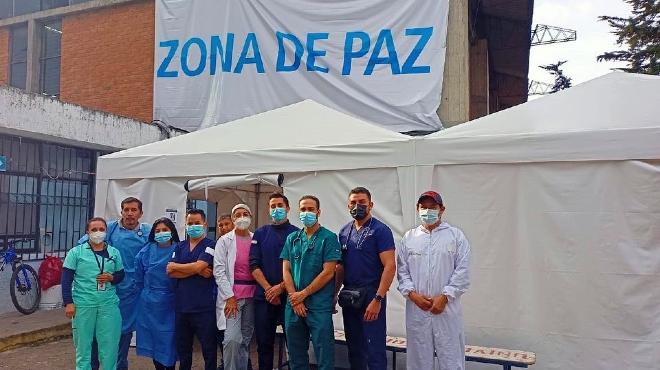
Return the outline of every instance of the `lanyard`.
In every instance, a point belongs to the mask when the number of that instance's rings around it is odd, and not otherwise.
[[[101,262],[99,262],[97,254],[90,246],[90,249],[92,252],[94,256],[98,267],[100,271],[100,274],[103,274],[104,272],[105,257],[101,256]]]

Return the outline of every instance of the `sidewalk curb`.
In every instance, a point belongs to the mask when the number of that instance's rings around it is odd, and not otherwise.
[[[72,336],[72,331],[70,322],[51,327],[17,334],[0,338],[0,353],[17,348],[39,344],[54,341]]]

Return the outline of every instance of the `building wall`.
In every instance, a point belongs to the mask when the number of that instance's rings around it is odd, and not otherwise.
[[[67,16],[63,20],[60,100],[128,117],[147,122],[152,121],[154,47],[155,31],[154,19],[155,13],[154,0],[125,4]]]
[[[4,85],[8,84],[8,80],[9,72],[8,74],[9,62],[9,28],[0,28],[0,85]]]

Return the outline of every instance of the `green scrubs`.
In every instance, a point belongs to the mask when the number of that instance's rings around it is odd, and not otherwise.
[[[307,317],[296,316],[288,299],[285,310],[285,328],[289,353],[289,365],[291,370],[309,370],[308,348],[310,335],[312,340],[313,346],[320,370],[334,370],[334,330],[332,318],[335,282],[332,278],[327,284],[314,294],[308,297],[304,302],[307,309]],[[340,246],[337,235],[325,228],[321,227],[312,237],[308,238],[304,230],[290,234],[287,238],[281,254],[281,258],[290,262],[292,276],[296,291],[300,291],[309,285],[321,272],[323,268],[323,263],[333,261],[339,261],[341,257]]]
[[[118,306],[119,300],[117,296],[115,286],[110,283],[105,283],[104,290],[99,289],[95,278],[102,272],[113,273],[124,269],[119,251],[111,246],[107,246],[109,258],[103,257],[95,254],[88,243],[83,243],[73,248],[68,252],[64,263],[64,267],[75,271],[74,275],[72,296],[76,309],[72,324],[73,339],[76,350],[76,370],[91,370],[92,338],[97,337],[100,362],[104,370],[115,370],[122,321]]]

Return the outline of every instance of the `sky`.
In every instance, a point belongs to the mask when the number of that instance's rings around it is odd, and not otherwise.
[[[547,45],[533,46],[531,50],[529,78],[535,80],[552,84],[554,78],[548,73],[537,66],[541,65],[555,63],[560,60],[568,60],[563,67],[565,75],[572,78],[574,85],[608,73],[614,68],[625,65],[620,63],[610,62],[597,62],[596,56],[606,51],[617,50],[616,36],[610,33],[611,28],[606,23],[598,20],[598,16],[602,15],[621,16],[627,17],[631,11],[631,7],[622,0],[535,0],[533,27],[537,24],[544,24],[577,30],[577,41]]]

